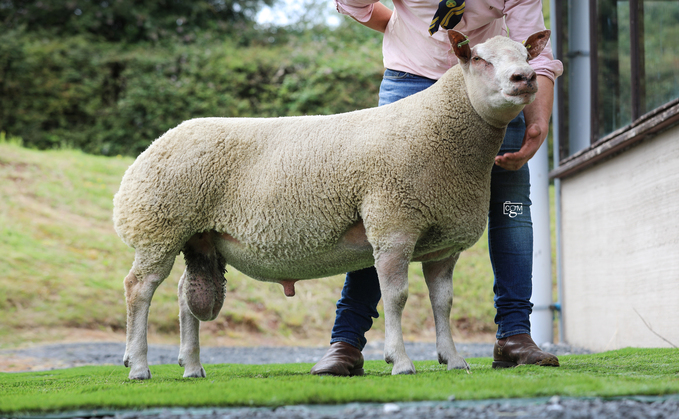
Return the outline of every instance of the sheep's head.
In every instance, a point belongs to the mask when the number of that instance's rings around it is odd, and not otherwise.
[[[475,109],[484,120],[495,126],[504,126],[515,117],[525,106],[533,101],[538,88],[537,77],[535,72],[528,63],[542,52],[547,43],[551,32],[547,30],[538,32],[532,35],[522,44],[505,37],[497,36],[470,48],[466,36],[456,31],[452,30],[448,32],[450,41],[463,71],[469,97]]]

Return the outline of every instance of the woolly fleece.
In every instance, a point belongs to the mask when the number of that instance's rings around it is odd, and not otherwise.
[[[119,236],[138,251],[134,272],[138,279],[158,270],[157,263],[179,253],[186,242],[196,233],[214,231],[220,233],[215,244],[227,263],[250,276],[262,280],[310,279],[373,266],[373,247],[389,246],[392,236],[405,233],[419,237],[412,259],[447,248],[443,258],[469,247],[478,240],[485,226],[489,200],[490,171],[506,130],[488,125],[474,110],[468,98],[461,68],[456,65],[429,89],[389,105],[337,115],[270,118],[203,118],[186,121],[154,141],[127,170],[114,200],[114,227]],[[363,225],[368,242],[361,238]]]

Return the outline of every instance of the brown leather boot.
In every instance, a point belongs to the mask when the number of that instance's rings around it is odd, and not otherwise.
[[[529,334],[521,334],[511,336],[507,338],[496,341],[494,348],[494,361],[491,366],[494,368],[505,368],[514,367],[518,365],[533,364],[543,366],[559,366],[558,358],[554,355],[543,351],[536,345]]]
[[[318,375],[353,376],[357,376],[364,375],[364,359],[360,350],[349,344],[344,342],[337,342],[332,344],[329,349],[319,362],[310,370],[311,374]]]

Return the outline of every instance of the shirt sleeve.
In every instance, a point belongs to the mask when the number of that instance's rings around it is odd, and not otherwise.
[[[544,23],[544,18],[542,14],[542,5],[540,0],[507,0],[505,3],[504,14],[509,36],[512,39],[519,42],[525,41],[530,35],[538,31],[546,29]],[[553,81],[563,73],[563,64],[558,60],[554,59],[551,47],[551,42],[550,40],[541,54],[537,57],[530,61],[530,65],[533,67],[537,74],[545,76],[549,78]]]
[[[335,0],[336,7],[338,12],[352,17],[358,21],[363,23],[368,21],[373,13],[374,5],[379,0]]]

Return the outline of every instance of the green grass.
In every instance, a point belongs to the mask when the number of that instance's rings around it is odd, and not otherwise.
[[[122,281],[133,262],[133,252],[115,234],[111,222],[112,198],[126,169],[132,162],[132,158],[93,156],[69,149],[40,151],[23,148],[17,139],[9,140],[0,134],[0,348],[68,338],[73,330],[101,332],[121,336],[125,327],[125,307]],[[327,344],[335,313],[335,303],[339,297],[344,278],[340,276],[298,283],[295,298],[285,298],[280,285],[255,281],[229,267],[226,301],[219,318],[203,325],[201,338],[204,344],[251,344],[264,341],[270,344]],[[478,333],[494,334],[493,315],[492,272],[488,256],[487,242],[485,234],[474,247],[463,253],[454,274],[455,298],[452,319],[455,338],[478,338]],[[151,342],[176,342],[178,329],[176,287],[184,265],[180,255],[169,278],[159,288],[154,298],[149,320]],[[403,320],[405,338],[409,340],[432,340],[434,335],[434,325],[428,295],[419,264],[411,264],[410,293]],[[382,315],[371,330],[370,340],[383,339],[384,320]]]
[[[127,379],[128,369],[112,366],[84,367],[35,373],[0,374],[0,413],[90,409],[122,409],[181,406],[188,407],[215,406],[274,406],[300,404],[333,404],[353,402],[444,401],[454,394],[456,400],[511,398],[532,398],[556,395],[572,397],[610,397],[632,395],[666,395],[679,393],[679,351],[670,349],[627,349],[592,355],[562,356],[560,368],[525,366],[503,370],[492,370],[490,358],[469,359],[473,374],[462,371],[448,371],[433,361],[415,362],[418,374],[409,376],[390,376],[390,366],[380,361],[366,362],[366,376],[349,378],[308,375],[311,364],[245,365],[230,364],[205,366],[209,377],[202,379],[183,379],[181,367],[173,365],[151,366],[153,377],[150,381],[132,381]]]

